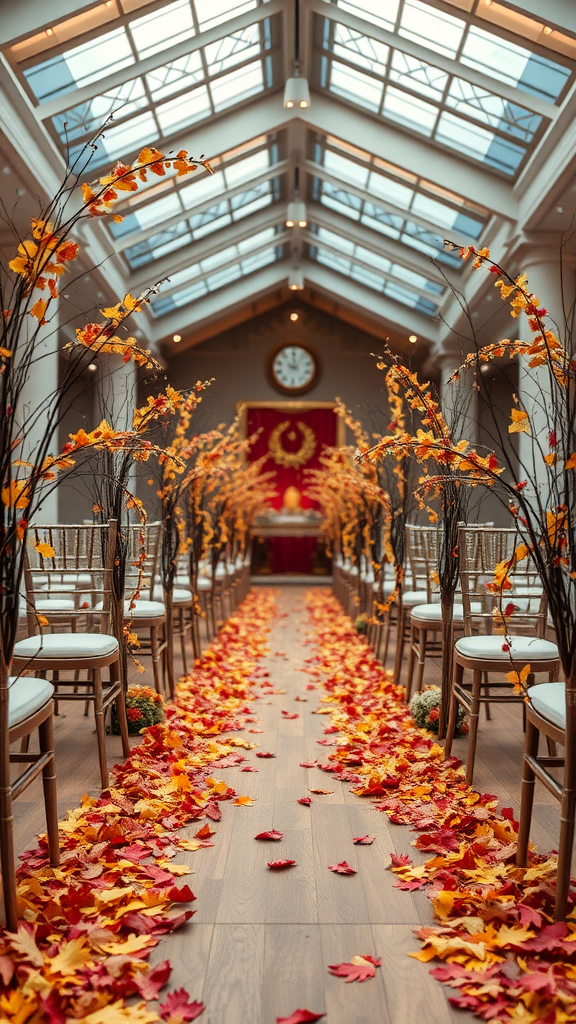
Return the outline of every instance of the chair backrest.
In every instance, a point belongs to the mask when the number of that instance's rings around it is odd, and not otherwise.
[[[110,632],[113,627],[112,606],[112,578],[116,546],[117,520],[112,520],[106,524],[58,525],[31,525],[28,531],[24,577],[26,593],[28,628],[32,635],[39,629],[36,601],[42,601],[42,614],[52,624],[83,616],[90,631]],[[58,599],[74,603],[72,611],[56,611]],[[55,611],[47,609],[46,601],[55,602]]]
[[[127,528],[127,545],[124,594],[125,600],[130,601],[137,591],[141,599],[152,600],[154,588],[158,581],[162,535],[162,522],[140,524],[130,524]]]
[[[521,541],[516,530],[512,528],[466,526],[460,527],[458,544],[460,564],[460,578],[464,618],[464,631],[467,636],[475,632],[492,633],[496,632],[519,633],[544,637],[546,628],[547,602],[536,565],[531,555],[511,567],[507,574],[507,580],[511,586],[503,589],[501,594],[492,592],[495,566],[510,559]],[[501,612],[507,613],[504,622]]]
[[[406,569],[405,590],[425,591],[429,603],[434,593],[438,593],[438,585],[432,580],[432,574],[438,572],[439,558],[439,533],[436,526],[425,526],[414,524],[406,524]]]

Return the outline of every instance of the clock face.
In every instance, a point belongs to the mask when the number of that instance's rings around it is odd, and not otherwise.
[[[274,383],[283,391],[289,393],[301,392],[312,385],[316,377],[317,367],[315,358],[307,348],[299,345],[286,345],[276,352],[272,360],[271,371]]]

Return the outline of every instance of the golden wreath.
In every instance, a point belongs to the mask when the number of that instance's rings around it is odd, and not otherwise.
[[[290,425],[290,420],[279,423],[272,431],[269,438],[269,453],[277,464],[286,467],[297,467],[307,463],[314,453],[316,446],[316,438],[313,430],[307,425],[299,420],[296,424],[302,435],[303,440],[300,448],[294,452],[287,452],[282,445],[282,436],[284,432]]]

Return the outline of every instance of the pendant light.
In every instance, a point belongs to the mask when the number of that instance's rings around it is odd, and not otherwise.
[[[295,265],[290,272],[288,283],[289,290],[294,291],[299,291],[304,289],[304,274],[302,269]]]
[[[284,107],[289,109],[296,108],[306,108],[310,107],[310,93],[307,79],[300,75],[299,44],[299,0],[295,0],[295,15],[294,26],[295,48],[293,72],[293,76],[286,81],[284,95]]]
[[[294,173],[294,183],[293,198],[288,204],[285,224],[289,229],[297,226],[304,229],[307,225],[307,212],[305,202],[300,199],[300,189],[299,168],[296,167]]]

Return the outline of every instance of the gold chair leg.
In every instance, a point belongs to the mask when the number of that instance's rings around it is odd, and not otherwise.
[[[565,772],[565,786],[561,806],[560,839],[558,857],[556,897],[554,917],[556,921],[565,920],[567,911],[567,903],[570,885],[571,865],[572,852],[574,839],[576,799],[576,791],[566,778]]]
[[[448,725],[445,743],[445,759],[449,758],[451,754],[453,739],[455,734],[458,708],[458,701],[455,692],[455,685],[462,685],[464,671],[463,666],[455,663],[454,669],[452,691]]]
[[[119,725],[122,745],[123,757],[126,758],[130,752],[130,747],[125,698],[124,686],[121,683],[118,695],[115,700],[115,704]],[[110,666],[110,679],[111,685],[117,683],[120,677],[120,663],[118,662]]]

